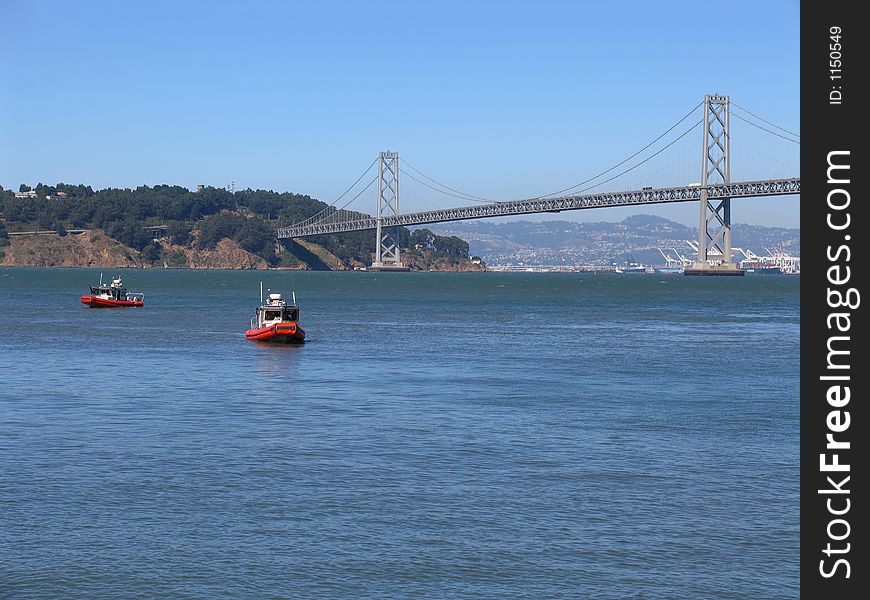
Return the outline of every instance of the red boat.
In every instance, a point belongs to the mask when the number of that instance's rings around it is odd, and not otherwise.
[[[288,305],[280,293],[269,293],[267,301],[257,308],[257,315],[251,319],[251,328],[245,332],[246,338],[253,341],[287,343],[302,343],[305,338],[305,332],[299,324],[299,308],[295,302],[295,292],[293,296],[293,304]]]
[[[101,274],[99,286],[90,286],[90,294],[82,295],[80,299],[82,303],[90,307],[141,307],[144,303],[144,293],[138,292],[129,292],[124,286],[121,277],[115,277],[110,284],[102,284],[102,274]]]

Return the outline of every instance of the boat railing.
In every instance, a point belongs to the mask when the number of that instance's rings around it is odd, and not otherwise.
[[[144,293],[140,292],[129,292],[125,294],[128,301],[144,301]]]

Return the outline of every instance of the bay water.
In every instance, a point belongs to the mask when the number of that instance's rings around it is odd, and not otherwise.
[[[0,598],[782,598],[799,596],[799,277],[750,275],[740,278],[561,273],[407,273],[175,270],[103,270],[103,279],[120,274],[129,290],[145,292],[143,308],[92,309],[78,301],[100,277],[99,269],[0,268]],[[299,347],[251,343],[243,337],[259,300],[259,282],[288,298],[295,289],[307,340]]]

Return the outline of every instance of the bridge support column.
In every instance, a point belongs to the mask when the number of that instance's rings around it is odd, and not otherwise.
[[[375,260],[370,267],[372,271],[409,271],[408,267],[401,262],[398,236],[399,226],[391,228],[382,228],[383,215],[399,215],[398,153],[386,151],[380,153],[378,167],[378,199],[376,229],[376,251]]]
[[[700,213],[697,261],[693,267],[684,271],[685,275],[741,275],[745,274],[732,261],[730,198],[717,198],[712,200],[708,199],[708,184],[730,184],[730,133],[729,120],[730,100],[729,96],[706,95],[704,105],[704,129],[702,149],[702,160]]]

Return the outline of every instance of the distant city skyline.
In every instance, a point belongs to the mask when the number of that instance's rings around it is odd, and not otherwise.
[[[81,183],[96,188],[170,184],[195,189],[198,184],[295,192],[332,204],[383,150],[392,150],[431,177],[466,194],[498,199],[530,197],[572,186],[621,162],[668,129],[709,93],[723,93],[756,117],[754,127],[733,119],[732,178],[736,180],[799,175],[799,145],[775,134],[781,129],[799,133],[799,2],[785,0],[765,3],[732,2],[726,10],[708,14],[693,2],[541,2],[412,3],[384,9],[350,2],[322,2],[315,6],[267,1],[248,6],[231,2],[153,2],[135,6],[98,0],[74,6],[57,0],[0,3],[7,43],[0,64],[6,84],[0,90],[0,185],[17,191],[19,184]],[[701,136],[693,132],[663,156],[601,190],[631,187],[683,185],[699,180]],[[732,222],[798,228],[801,215],[798,197],[734,200]],[[533,218],[614,222],[641,211],[696,226],[699,210],[695,202],[681,205],[575,211]]]

